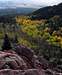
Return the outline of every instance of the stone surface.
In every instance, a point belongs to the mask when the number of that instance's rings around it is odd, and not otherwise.
[[[47,61],[41,56],[40,57],[36,56],[34,52],[32,52],[34,51],[28,48],[23,46],[18,45],[15,47],[15,51],[11,50],[8,50],[0,51],[0,75],[62,75],[62,73],[59,72],[55,70],[49,68],[49,62]]]

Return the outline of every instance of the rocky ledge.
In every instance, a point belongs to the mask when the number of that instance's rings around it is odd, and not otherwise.
[[[39,62],[39,58],[34,54],[36,53],[32,52],[34,51],[28,48],[23,46],[18,45],[16,46],[15,47],[15,51],[11,50],[8,50],[0,51],[0,75],[62,75],[60,72],[54,71],[49,68],[48,69],[49,65],[48,60],[47,62],[44,58],[40,57],[41,62],[40,60]]]

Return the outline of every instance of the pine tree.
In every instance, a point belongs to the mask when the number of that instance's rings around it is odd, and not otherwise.
[[[5,34],[4,40],[2,48],[2,50],[10,50],[12,48],[10,42],[7,34]]]
[[[17,35],[15,35],[14,42],[14,43],[18,43],[18,39]]]

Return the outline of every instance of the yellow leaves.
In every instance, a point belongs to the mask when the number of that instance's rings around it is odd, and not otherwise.
[[[26,17],[22,16],[20,17],[16,17],[16,22],[21,25],[21,24],[24,25],[39,25],[44,24],[48,21],[46,20],[42,20],[44,19],[40,20],[32,20],[27,17],[29,16],[24,16]]]
[[[44,30],[44,32],[49,32],[50,31],[48,27],[47,26]]]
[[[32,20],[27,16],[20,16],[16,18],[16,22],[20,25],[21,25],[21,28],[22,32],[26,33],[27,35],[33,38],[42,38],[48,41],[50,44],[62,46],[62,37],[61,36],[62,28],[59,29],[61,30],[55,31],[57,30],[53,31],[52,35],[50,34],[51,30],[52,29],[47,26],[49,26],[49,22],[48,24],[46,19],[38,20]],[[53,22],[53,23],[57,22],[58,19],[59,21],[59,16],[55,16],[51,18]],[[29,46],[29,43],[25,40],[24,39],[22,40],[20,41],[24,44],[28,44]],[[24,40],[24,43],[23,41]]]
[[[53,36],[55,36],[57,33],[55,30],[52,35]]]
[[[57,37],[57,41],[60,42],[62,41],[62,37],[58,36],[60,37]]]
[[[22,45],[29,47],[31,47],[31,46],[30,42],[23,38],[21,39],[19,39],[19,43]]]

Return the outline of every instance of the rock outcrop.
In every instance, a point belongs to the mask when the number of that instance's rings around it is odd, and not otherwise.
[[[49,67],[49,62],[47,61],[42,57],[40,57],[36,56],[34,52],[32,52],[34,51],[28,48],[23,46],[18,45],[15,47],[15,51],[11,50],[8,50],[0,51],[0,75],[62,75],[61,73],[53,70],[47,67]]]

